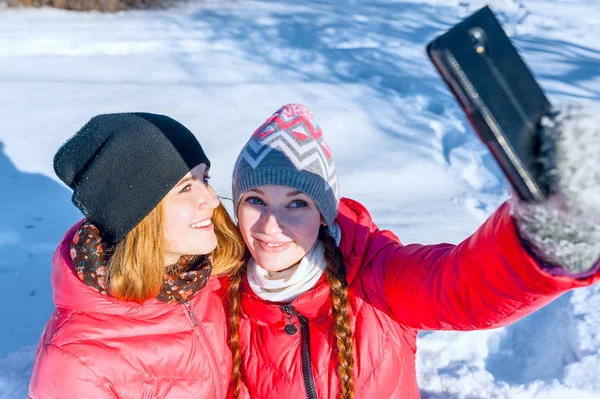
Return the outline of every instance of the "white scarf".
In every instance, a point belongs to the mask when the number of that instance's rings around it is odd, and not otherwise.
[[[254,258],[250,259],[247,266],[247,271],[248,281],[251,288],[260,298],[273,302],[289,303],[315,286],[325,270],[327,266],[324,254],[324,245],[319,239],[300,262],[297,268],[292,275],[284,278],[276,279],[269,278],[268,271],[257,264]],[[337,246],[339,245],[341,234],[339,226],[334,222],[330,229],[330,233],[334,238]]]

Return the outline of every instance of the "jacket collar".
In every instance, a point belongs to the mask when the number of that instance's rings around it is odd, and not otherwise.
[[[269,302],[257,296],[251,288],[245,276],[241,285],[240,284],[242,313],[244,317],[253,319],[260,324],[274,326],[286,324],[286,320],[283,310],[279,307],[284,304]],[[323,275],[313,288],[291,302],[290,305],[311,322],[328,317],[331,313],[331,300],[329,297],[329,286],[325,275]]]
[[[171,311],[173,306],[154,299],[149,300],[141,304],[117,300],[109,296],[100,294],[92,288],[83,283],[76,274],[70,255],[70,247],[72,240],[83,220],[69,229],[56,250],[52,260],[52,274],[51,279],[53,290],[53,301],[56,307],[71,309],[76,309],[82,311],[144,318],[165,313]],[[219,289],[221,285],[218,279],[211,277],[206,287],[193,298],[192,302],[201,301],[204,296],[211,292]]]

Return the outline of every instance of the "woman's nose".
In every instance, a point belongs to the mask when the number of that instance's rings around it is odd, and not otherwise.
[[[199,207],[205,209],[216,209],[220,203],[218,198],[212,187],[206,186],[201,192],[199,200]]]
[[[273,234],[281,233],[282,231],[280,224],[276,215],[271,212],[266,211],[263,216],[262,230],[266,234],[272,235]]]

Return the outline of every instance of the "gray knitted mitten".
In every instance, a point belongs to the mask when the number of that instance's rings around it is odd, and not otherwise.
[[[515,197],[511,198],[511,207],[521,238],[531,246],[532,251],[550,264],[557,265],[572,274],[584,273],[593,269],[600,257],[600,109],[577,106],[566,106],[559,109],[557,118],[545,118],[542,122],[542,161],[550,187],[550,195],[547,201],[539,202],[524,202]]]

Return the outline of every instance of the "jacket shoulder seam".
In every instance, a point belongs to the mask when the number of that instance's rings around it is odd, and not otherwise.
[[[57,347],[59,346],[53,343],[52,342],[58,331],[65,325],[75,312],[74,308],[68,311],[68,315],[64,316],[58,325],[51,329],[53,330],[49,332],[52,334],[49,337],[45,338],[44,343],[47,345],[53,345]],[[61,311],[61,308],[56,308],[55,312]]]

